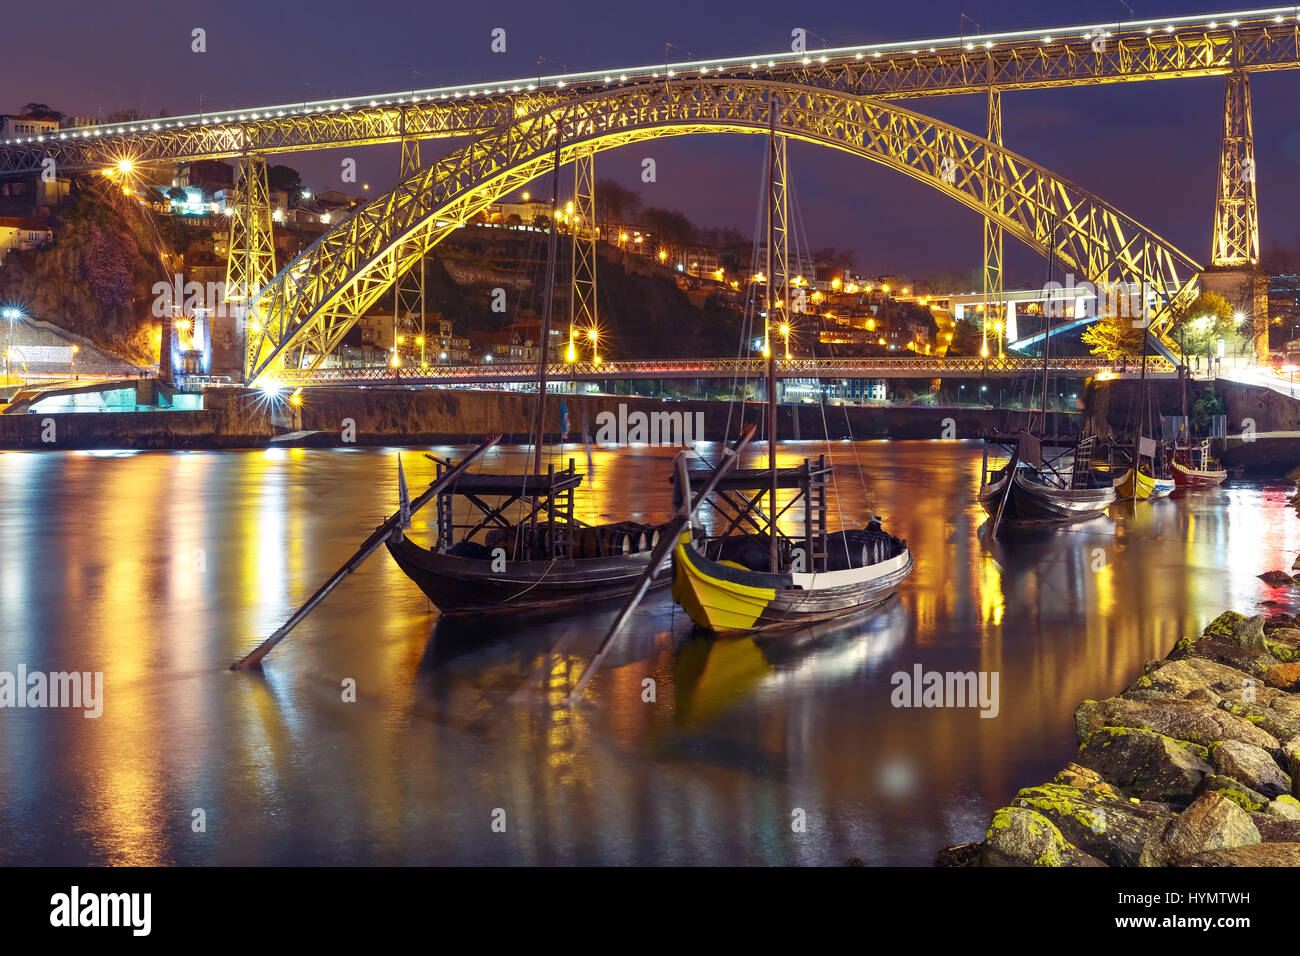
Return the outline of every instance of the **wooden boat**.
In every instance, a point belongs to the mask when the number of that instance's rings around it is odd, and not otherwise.
[[[769,535],[680,536],[673,552],[673,597],[696,625],[721,635],[810,623],[874,607],[891,597],[913,569],[913,559],[905,541],[885,532],[875,517],[865,529],[852,529],[830,534],[825,533],[825,484],[832,470],[822,455],[816,462],[806,460],[801,467],[778,469],[775,487],[796,492],[787,512],[804,503],[804,537],[791,539],[778,533],[778,570],[770,570]],[[721,480],[712,504],[726,517],[729,531],[746,523],[759,528],[762,524],[751,520],[762,492],[771,488],[771,476],[767,469],[738,470]]]
[[[766,212],[766,294],[767,468],[734,470],[714,482],[709,504],[726,525],[721,534],[696,541],[691,533],[680,534],[673,551],[673,598],[697,626],[717,633],[745,632],[814,622],[877,606],[893,595],[914,567],[906,542],[883,531],[878,516],[864,529],[847,529],[829,535],[826,530],[826,488],[833,468],[823,455],[796,468],[777,468],[776,365],[776,332],[788,307],[776,293],[779,276],[788,272],[787,258],[774,262],[776,220],[785,216],[784,184],[775,181],[779,150],[774,105],[770,117]],[[802,536],[793,538],[780,529],[780,517],[795,514],[802,503]],[[679,500],[691,500],[689,468],[683,467],[674,474]],[[792,501],[778,503],[778,490],[794,491]],[[732,533],[748,526],[758,534]]]
[[[1109,472],[1094,467],[1092,456],[1094,441],[1090,436],[1066,446],[1054,457],[1044,458],[1040,438],[1023,431],[1017,436],[1003,436],[986,440],[982,482],[978,496],[981,506],[997,523],[1003,521],[1015,523],[1066,523],[1099,517],[1115,501],[1116,491]],[[990,467],[988,451],[990,443],[1008,448],[1009,460],[1000,467]]]
[[[1176,484],[1180,487],[1191,490],[1203,489],[1219,486],[1227,477],[1227,471],[1216,467],[1210,454],[1209,441],[1205,440],[1198,445],[1177,448],[1171,466]]]
[[[582,480],[571,459],[566,470],[539,475],[468,474],[440,493],[437,504],[437,542],[434,548],[425,548],[399,533],[385,542],[394,560],[444,615],[565,607],[627,596],[644,571],[658,539],[658,526],[624,522],[595,527],[573,520],[573,495]],[[505,521],[504,511],[519,502],[524,504],[524,513],[515,523]],[[469,519],[459,523],[454,516],[457,498],[471,506]]]
[[[913,560],[905,542],[886,534],[888,557],[874,563],[839,570],[808,573],[754,571],[736,563],[706,559],[684,533],[674,552],[673,598],[697,625],[719,634],[725,634],[822,621],[880,605],[894,595],[913,568]]]
[[[983,486],[978,499],[988,515],[996,517],[1000,505],[1002,505],[1002,520],[1023,523],[1065,523],[1090,519],[1102,515],[1115,500],[1116,494],[1114,487],[1063,487],[1051,483],[1031,467],[1023,465],[1013,470],[1011,489],[1007,488],[1008,476],[1004,473]]]
[[[547,396],[548,351],[554,296],[557,230],[549,230],[547,266],[532,429],[532,474],[466,474],[438,493],[436,542],[433,548],[420,547],[399,531],[385,543],[397,564],[445,615],[476,614],[499,610],[529,610],[567,607],[630,595],[649,565],[651,554],[659,544],[659,527],[626,521],[595,528],[574,519],[574,495],[582,481],[571,458],[566,469],[557,472],[553,464],[542,473]],[[552,177],[552,203],[557,202],[560,148],[557,138],[556,162]],[[469,522],[456,523],[456,504],[469,505]],[[440,475],[445,463],[437,462]]]
[[[1155,478],[1139,469],[1129,467],[1121,476],[1115,480],[1114,485],[1117,496],[1124,499],[1143,500],[1154,497],[1156,482]]]

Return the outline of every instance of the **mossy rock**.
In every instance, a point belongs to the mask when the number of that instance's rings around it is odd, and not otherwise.
[[[1048,867],[1102,865],[1099,861],[1083,853],[1069,843],[1051,821],[1033,810],[1016,807],[1004,807],[995,812],[987,832],[980,860],[984,866],[1025,866]]]
[[[1113,790],[1089,789],[1057,784],[1021,789],[1013,801],[1013,805],[1034,810],[1053,823],[1069,843],[1084,852],[1112,866],[1157,865],[1165,860],[1159,852],[1159,838],[1174,815],[1160,805],[1131,801],[1116,794]]]
[[[1206,747],[1178,740],[1149,730],[1106,726],[1090,734],[1081,746],[1076,762],[1094,770],[1128,797],[1182,805],[1190,802],[1200,783],[1213,769],[1208,762],[1209,752]]]

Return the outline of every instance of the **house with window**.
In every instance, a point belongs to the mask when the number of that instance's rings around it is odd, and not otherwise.
[[[3,264],[5,256],[10,250],[25,251],[38,248],[53,240],[53,233],[47,220],[38,218],[0,217],[0,264]]]

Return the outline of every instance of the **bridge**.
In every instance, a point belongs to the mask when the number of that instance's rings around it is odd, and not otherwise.
[[[961,357],[776,359],[776,374],[780,380],[909,378],[1006,379],[1042,375],[1043,361],[1034,357]],[[538,369],[535,363],[492,363],[483,364],[382,367],[328,367],[311,370],[286,370],[263,383],[269,389],[354,386],[500,385],[536,382]],[[546,377],[553,383],[668,380],[722,380],[758,382],[764,379],[766,359],[734,359],[697,358],[624,361],[550,363]],[[1135,374],[1140,366],[1140,356],[1119,365],[1094,356],[1048,358],[1049,374],[1082,378],[1106,374]],[[1175,366],[1162,358],[1148,356],[1147,373],[1152,376],[1176,374]]]
[[[1259,239],[1249,81],[1252,73],[1300,68],[1300,29],[1295,6],[1232,13],[1114,22],[806,51],[799,50],[527,78],[79,128],[0,142],[0,175],[99,170],[127,172],[144,164],[215,158],[237,158],[243,191],[231,210],[227,291],[248,288],[245,381],[298,381],[307,373],[328,374],[344,334],[390,289],[400,313],[404,288],[422,303],[423,289],[412,270],[437,243],[492,202],[560,166],[573,165],[575,282],[570,341],[595,322],[593,158],[597,152],[650,138],[707,133],[775,134],[784,221],[784,144],[792,137],[881,163],[938,190],[984,218],[985,344],[1002,295],[1002,243],[1007,234],[1094,284],[1140,283],[1157,301],[1151,336],[1166,357],[1174,357],[1168,331],[1172,309],[1204,287],[1228,293],[1253,318],[1257,355],[1266,349],[1267,297],[1257,274]],[[1008,91],[1197,77],[1224,76],[1223,119],[1209,269],[1104,200],[1003,146],[1002,94]],[[277,273],[265,168],[269,154],[378,143],[401,143],[400,185],[358,209]],[[933,95],[984,95],[988,126],[978,135],[902,107],[898,101]],[[420,161],[421,141],[468,136],[469,142],[427,166]],[[784,229],[770,280],[790,291]]]

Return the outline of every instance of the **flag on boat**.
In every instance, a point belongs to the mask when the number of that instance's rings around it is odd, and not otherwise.
[[[1142,436],[1139,436],[1139,457],[1145,457],[1154,458],[1156,454],[1156,443],[1154,439]]]

